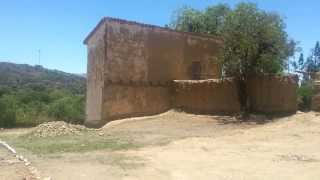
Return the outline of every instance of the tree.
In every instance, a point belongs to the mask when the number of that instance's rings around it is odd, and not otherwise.
[[[304,79],[306,80],[310,80],[314,77],[313,76],[315,73],[320,71],[320,46],[319,42],[317,42],[314,49],[311,50],[311,54],[307,59],[303,66],[304,72],[305,70],[307,75],[308,73],[308,76]]]
[[[174,28],[174,29],[182,31],[195,32],[199,33],[203,31],[205,29],[204,24],[204,18],[203,14],[199,11],[195,9],[186,6],[182,8],[177,10],[175,13],[174,18],[170,24],[170,27]]]
[[[225,18],[229,13],[231,10],[229,6],[225,4],[219,4],[215,6],[209,6],[204,12],[188,7],[184,7],[180,9],[177,10],[174,15],[169,27],[180,31],[194,32],[201,33],[205,33],[215,35],[220,35],[222,31],[222,25],[224,22]]]
[[[294,70],[295,71],[296,71],[300,68],[299,67],[296,61],[292,60],[294,61],[291,61],[291,64]]]
[[[314,54],[314,63],[316,66],[317,71],[319,71],[320,69],[320,46],[319,41],[317,41],[315,47],[313,54]]]
[[[224,24],[222,36],[225,42],[222,63],[227,75],[235,77],[239,84],[239,90],[238,90],[243,112],[246,112],[248,107],[247,96],[247,82],[250,77],[251,76],[268,73],[281,73],[286,67],[288,58],[294,54],[295,50],[295,42],[288,39],[288,35],[285,31],[285,25],[279,14],[271,13],[258,9],[255,4],[247,3],[240,3],[227,17]]]
[[[304,59],[304,55],[305,54],[301,53],[300,54],[297,65],[298,65],[298,70],[302,72],[302,83],[300,84],[303,84],[307,82],[307,80],[308,82],[310,78],[310,74],[308,72],[304,72],[306,68],[308,63],[307,62],[311,61],[309,60],[311,59],[307,59],[306,63],[305,60]]]
[[[10,95],[3,95],[0,99],[0,127],[12,127],[15,125],[17,117],[16,116],[17,104],[18,104],[16,99],[14,96]]]
[[[298,68],[300,71],[304,69],[304,65],[305,61],[304,63],[304,56],[302,52],[299,57],[298,64]]]
[[[179,30],[185,30],[192,31],[194,28],[187,29],[188,25],[200,24],[195,32],[210,32],[210,34],[218,34],[224,41],[223,50],[221,54],[221,63],[225,76],[231,76],[235,78],[238,83],[239,100],[244,114],[250,110],[250,107],[248,103],[247,86],[248,79],[252,76],[269,73],[280,73],[288,67],[288,58],[294,54],[296,50],[296,42],[289,39],[285,29],[285,24],[282,19],[278,14],[264,11],[258,8],[256,4],[250,3],[240,3],[233,9],[228,9],[226,5],[226,10],[221,13],[216,9],[221,9],[222,5],[217,5],[221,8],[215,8],[212,5],[209,12],[207,8],[204,12],[197,11],[195,18],[185,18],[185,9],[181,9],[180,13],[172,23],[175,28]],[[219,23],[212,23],[212,19],[207,23],[208,18],[200,18],[211,14],[219,14]],[[212,31],[205,29],[206,27],[213,30]],[[196,18],[196,23],[191,20]],[[186,14],[192,16],[191,12]],[[198,30],[202,28],[205,30]]]
[[[222,25],[224,24],[225,18],[230,12],[231,10],[229,6],[225,4],[219,4],[215,6],[209,6],[203,14],[204,18],[204,26],[205,28],[203,32],[202,30],[202,33],[206,33],[214,35],[221,35],[222,31]]]
[[[68,96],[62,98],[55,101],[51,104],[49,105],[48,112],[49,115],[57,120],[62,120],[67,122],[78,123],[83,123],[85,115],[84,106],[84,101],[85,97],[83,96]]]

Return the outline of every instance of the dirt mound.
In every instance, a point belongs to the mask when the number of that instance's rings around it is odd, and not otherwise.
[[[31,133],[32,136],[41,137],[53,137],[67,135],[79,135],[84,131],[91,130],[85,127],[86,126],[69,124],[68,123],[61,121],[57,121],[55,122],[50,122],[41,124],[36,127]]]

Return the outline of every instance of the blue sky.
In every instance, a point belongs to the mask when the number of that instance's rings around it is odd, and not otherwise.
[[[102,0],[0,0],[0,61],[31,64],[31,65],[38,64],[38,50],[41,50],[40,64],[45,67],[73,73],[86,73],[86,48],[82,43],[85,38],[103,16],[109,16],[127,19],[161,26],[169,22],[173,11],[184,5],[188,5],[198,9],[202,9],[209,5],[220,3],[227,3],[233,6],[241,1],[235,0],[164,0],[160,1],[144,0],[114,0],[112,1]],[[294,0],[253,0],[249,2],[257,2],[260,8],[271,11],[276,11],[285,18],[288,33],[290,37],[298,41],[306,54],[313,48],[317,40],[320,40],[320,13],[319,9],[320,5],[320,0],[314,0],[302,1]]]

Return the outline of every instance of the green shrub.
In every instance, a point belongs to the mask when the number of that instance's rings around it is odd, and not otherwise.
[[[60,120],[73,123],[83,123],[85,115],[85,95],[76,95],[69,91],[65,89],[52,88],[52,89],[42,87],[38,87],[14,88],[0,87],[0,127],[27,126],[35,126],[44,122],[56,120]]]
[[[312,86],[311,82],[304,82],[306,83],[302,83],[298,89],[297,93],[298,95],[299,102],[298,106],[299,110],[305,111],[309,111],[311,108],[312,94],[313,96]]]
[[[48,110],[48,114],[49,116],[54,118],[57,120],[62,120],[67,122],[76,123],[83,123],[84,119],[84,97],[82,96],[68,96],[70,97],[65,97],[57,100],[50,104]]]
[[[51,120],[48,116],[46,112],[47,112],[48,106],[47,104],[42,102],[36,101],[31,101],[30,103],[26,104],[20,104],[20,106],[17,111],[17,120],[16,122],[17,126],[21,126],[26,127],[35,126],[42,123],[47,122]]]
[[[18,104],[16,98],[12,95],[3,95],[0,99],[0,127],[12,127],[16,125],[17,113],[16,114]]]

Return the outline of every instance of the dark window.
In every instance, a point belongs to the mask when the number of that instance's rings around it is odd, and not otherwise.
[[[196,61],[194,62],[192,62],[192,79],[197,80],[199,80],[201,77],[201,66],[200,62]]]

